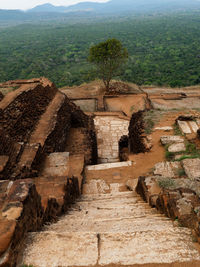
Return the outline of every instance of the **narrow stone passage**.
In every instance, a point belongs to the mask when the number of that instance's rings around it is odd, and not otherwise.
[[[161,215],[154,209],[150,208],[135,192],[128,191],[126,192],[120,192],[104,194],[99,194],[83,195],[79,201],[72,206],[71,210],[56,223],[45,227],[40,233],[30,233],[27,242],[23,262],[38,267],[95,266],[132,266],[150,264],[155,264],[167,266],[200,266],[200,257],[199,252],[192,240],[191,230],[181,227],[174,227],[172,221]]]

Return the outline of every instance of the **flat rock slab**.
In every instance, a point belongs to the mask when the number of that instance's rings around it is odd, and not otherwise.
[[[181,152],[186,150],[186,147],[184,143],[175,143],[177,144],[173,144],[168,147],[168,151],[174,153],[176,153]]]
[[[154,173],[154,175],[157,175],[170,178],[175,178],[173,177],[177,176],[178,169],[182,168],[181,167],[181,164],[178,162],[160,162],[156,164],[154,168],[155,168]]]
[[[192,132],[187,122],[185,121],[178,121],[180,120],[177,121],[180,129],[184,134],[191,134]]]
[[[197,179],[200,178],[200,159],[196,158],[198,159],[186,159],[182,161],[183,163],[183,167],[185,171],[185,172],[189,178],[193,179]]]
[[[164,126],[166,127],[157,127],[153,130],[167,131],[165,132],[173,130],[173,127],[169,126]]]
[[[41,234],[33,234],[29,236],[30,241],[28,242],[33,242],[29,249],[25,251],[23,262],[28,265],[32,265],[35,267],[54,267],[63,266],[61,267],[70,266],[85,266],[96,265],[98,258],[98,241],[96,233],[78,233],[65,233],[45,232],[45,234],[41,233]]]
[[[162,144],[165,145],[176,143],[182,143],[184,141],[183,137],[177,136],[162,136],[161,139],[160,138]]]
[[[23,259],[23,264],[30,264],[36,267],[99,266],[130,266],[147,264],[151,265],[155,264],[170,263],[172,267],[174,263],[200,261],[200,255],[198,250],[192,241],[191,230],[181,227],[174,227],[171,220],[159,214],[156,209],[151,208],[134,192],[122,192],[116,195],[110,194],[101,195],[97,194],[91,195],[85,195],[75,204],[71,208],[68,213],[64,216],[56,223],[45,227],[41,233],[30,233]]]
[[[103,170],[115,168],[126,167],[128,167],[132,166],[132,161],[127,161],[125,162],[121,162],[111,163],[103,164],[88,166],[87,165],[86,170],[90,171],[97,170]]]
[[[84,194],[102,194],[111,193],[113,194],[118,193],[123,189],[124,185],[120,183],[107,183],[102,179],[93,179],[84,184],[83,187]]]
[[[145,232],[147,231],[132,233],[121,233],[113,234],[107,233],[100,235],[101,244],[100,259],[99,264],[102,265],[116,264],[120,266],[122,265],[147,264],[151,262],[154,263],[162,263],[181,262],[190,261],[193,256],[199,258],[199,254],[196,250],[188,251],[188,247],[186,243],[187,238],[185,239],[180,239],[177,244],[177,237],[175,233],[171,232],[170,236],[168,231],[163,230],[162,232],[152,231],[151,233]],[[184,236],[188,231],[188,235],[190,231],[185,229],[181,231],[180,228],[180,235],[184,233]],[[190,239],[189,235],[187,239]],[[149,244],[149,239],[151,241]]]
[[[199,127],[195,121],[189,121],[190,126],[194,133],[196,133],[199,128]]]

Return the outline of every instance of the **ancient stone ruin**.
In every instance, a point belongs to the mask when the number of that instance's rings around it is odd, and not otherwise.
[[[200,168],[199,140],[200,114],[195,111],[188,116],[181,111],[166,112],[166,118],[160,110],[149,110],[161,106],[168,108],[179,104],[182,109],[182,101],[194,102],[196,95],[177,92],[162,93],[161,88],[144,88],[119,82],[113,82],[110,94],[103,94],[96,84],[58,90],[55,85],[45,78],[20,81],[11,81],[0,85],[7,92],[0,100],[0,267],[29,266],[39,267],[102,266],[185,266],[200,267],[200,256],[197,243],[200,239],[199,222],[200,192],[199,188]],[[154,111],[160,116],[158,121],[151,123]],[[147,117],[152,127],[149,132],[145,131]]]
[[[85,114],[61,92],[57,90],[53,83],[44,78],[25,81],[20,81],[10,82],[13,86],[17,84],[19,88],[6,95],[0,103],[0,207],[1,211],[0,222],[0,266],[15,265],[16,257],[21,248],[23,243],[23,239],[28,231],[37,231],[45,222],[54,220],[67,209],[70,204],[77,198],[80,193],[82,182],[82,172],[85,164],[95,164],[97,161],[97,155],[96,136],[93,119]]]

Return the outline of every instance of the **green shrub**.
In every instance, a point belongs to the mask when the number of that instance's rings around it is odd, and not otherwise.
[[[165,153],[165,158],[169,161],[174,159],[174,153],[173,152],[169,152],[168,149]]]
[[[175,186],[176,185],[174,180],[170,178],[161,178],[158,180],[158,184],[160,188],[165,189],[171,188]]]

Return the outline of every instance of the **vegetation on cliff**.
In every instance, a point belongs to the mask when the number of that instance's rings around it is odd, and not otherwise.
[[[93,45],[111,38],[119,39],[127,49],[129,54],[129,59],[124,71],[119,74],[116,78],[139,84],[151,84],[177,86],[195,85],[200,83],[200,49],[199,45],[200,41],[200,17],[199,13],[191,13],[187,12],[161,16],[157,15],[153,16],[149,15],[108,19],[101,21],[90,22],[69,24],[59,23],[28,24],[5,28],[0,28],[0,81],[3,81],[22,78],[23,79],[42,76],[46,76],[56,83],[57,86],[74,85],[93,80],[96,76],[94,69],[87,60],[89,53],[89,48]]]

